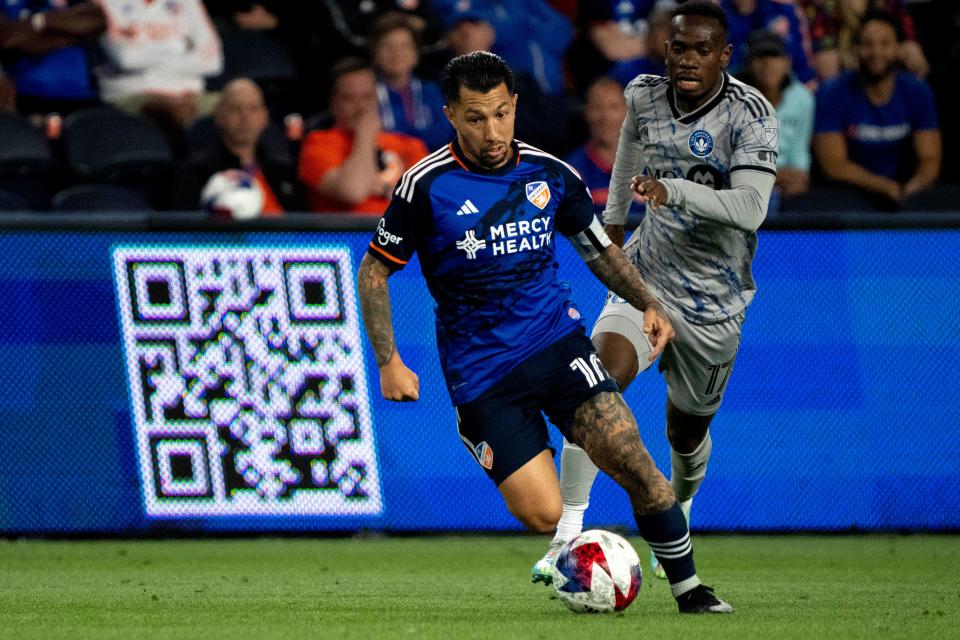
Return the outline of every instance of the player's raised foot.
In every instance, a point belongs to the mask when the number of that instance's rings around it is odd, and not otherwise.
[[[717,597],[714,593],[712,588],[702,584],[676,598],[680,613],[733,613],[733,607],[728,603]]]
[[[565,543],[564,541],[552,541],[549,546],[547,551],[543,557],[535,563],[531,571],[531,579],[533,583],[542,582],[548,586],[552,584],[552,570],[555,564],[558,554]]]
[[[654,576],[659,579],[666,579],[667,577],[665,571],[662,566],[659,560],[651,549],[650,556],[650,564],[651,570]]]

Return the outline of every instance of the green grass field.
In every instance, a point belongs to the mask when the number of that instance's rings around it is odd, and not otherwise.
[[[548,597],[552,590],[529,582],[527,571],[544,546],[542,539],[526,536],[472,537],[204,540],[58,542],[54,541],[0,541],[0,639],[145,639],[396,638],[589,639],[618,638],[670,639],[911,638],[934,640],[960,637],[960,536],[761,537],[757,536],[700,536],[694,541],[700,576],[738,609],[732,616],[679,616],[666,584],[646,575],[640,596],[625,613],[610,615],[577,615]],[[636,538],[633,542],[645,559],[646,546]]]

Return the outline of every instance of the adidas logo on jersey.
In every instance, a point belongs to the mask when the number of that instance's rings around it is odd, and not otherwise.
[[[478,209],[475,206],[468,198],[457,212],[458,216],[474,214],[479,213]]]

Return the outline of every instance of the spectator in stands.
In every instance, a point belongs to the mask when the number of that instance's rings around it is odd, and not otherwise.
[[[719,0],[727,15],[729,26],[729,34],[728,41],[734,46],[728,68],[733,73],[739,73],[745,60],[750,35],[759,30],[771,31],[783,38],[791,57],[794,74],[802,83],[811,83],[816,77],[812,64],[812,53],[806,17],[793,0]]]
[[[109,28],[100,43],[108,62],[97,70],[102,99],[128,112],[150,116],[172,131],[181,130],[197,118],[211,113],[217,102],[217,95],[205,91],[204,78],[218,74],[222,68],[223,60],[220,40],[200,0],[175,0],[164,2],[130,2],[126,0],[100,0],[108,18]]]
[[[569,151],[570,130],[574,104],[565,89],[562,67],[562,56],[572,32],[569,23],[558,13],[543,4],[542,0],[523,0],[524,13],[515,6],[509,14],[502,3],[479,0],[462,0],[445,8],[442,15],[448,27],[445,38],[452,57],[487,49],[502,56],[514,71],[515,89],[519,96],[516,114],[517,137],[557,155]]]
[[[13,82],[9,80],[5,74],[2,67],[0,67],[0,113],[5,112],[14,112],[16,107],[16,88]]]
[[[442,34],[442,27],[430,11],[426,0],[364,0],[359,2],[336,0],[312,0],[307,2],[286,0],[205,0],[208,9],[218,22],[232,24],[242,29],[271,32],[292,51],[300,84],[296,95],[297,107],[303,114],[312,114],[324,111],[328,107],[326,89],[331,85],[330,66],[327,62],[349,56],[364,57],[370,52],[369,36],[377,19],[386,13],[399,11],[405,14],[418,31],[421,42],[430,50],[443,48],[437,42]]]
[[[581,3],[580,21],[593,54],[599,54],[599,60],[591,65],[601,69],[601,73],[614,74],[616,65],[645,57],[650,53],[650,46],[646,36],[648,29],[647,18],[654,6],[655,0],[599,0],[601,1]]]
[[[514,0],[508,4],[502,0],[434,0],[435,10],[445,23],[447,44],[456,56],[479,50],[488,50],[503,57],[515,74],[525,76],[535,81],[539,91],[546,95],[562,94],[566,88],[563,69],[563,60],[573,36],[572,24],[544,0]]]
[[[806,192],[809,186],[809,176],[811,161],[810,151],[814,114],[814,98],[809,89],[791,74],[791,59],[783,41],[778,35],[762,31],[754,34],[750,40],[744,74],[740,79],[760,90],[776,109],[779,124],[776,193],[779,197],[789,198]]]
[[[672,11],[676,6],[676,2],[672,0],[659,0],[647,17],[644,37],[645,41],[645,54],[639,57],[630,59],[615,63],[609,74],[625,86],[639,74],[666,75],[666,44],[669,39],[669,33]]]
[[[16,87],[17,110],[26,114],[67,113],[99,103],[97,92],[92,81],[90,67],[84,46],[86,40],[100,35],[106,28],[106,21],[102,9],[93,2],[68,3],[61,0],[6,0],[0,10],[0,52],[4,56],[7,74]]]
[[[813,61],[818,78],[822,80],[833,78],[843,70],[856,69],[858,58],[855,36],[859,29],[861,18],[868,10],[883,11],[893,15],[903,29],[905,38],[900,47],[900,59],[905,69],[923,78],[929,73],[929,65],[922,49],[916,39],[916,30],[905,0],[799,0],[809,21],[813,51]]]
[[[587,91],[584,109],[584,116],[590,136],[583,145],[565,157],[565,161],[575,167],[592,194],[595,213],[601,215],[606,205],[609,185],[621,127],[627,112],[624,96],[624,86],[611,76],[601,76],[592,83]],[[629,212],[630,222],[638,222],[643,213],[643,206],[635,201]]]
[[[311,132],[302,144],[298,173],[307,193],[310,210],[320,212],[348,212],[381,215],[389,203],[392,191],[403,172],[427,154],[427,149],[421,140],[403,134],[383,131],[377,101],[375,75],[372,66],[360,59],[348,58],[334,64],[330,108],[335,125],[330,129]]]
[[[443,97],[439,86],[434,82],[422,79],[413,73],[419,62],[419,33],[410,18],[405,13],[391,12],[381,17],[375,24],[370,38],[373,63],[378,73],[377,94],[381,120],[385,129],[417,137],[424,141],[428,149],[432,150],[450,142],[453,131],[443,112]]]
[[[881,197],[886,205],[897,204],[909,196],[934,184],[938,177],[942,159],[942,144],[932,92],[925,82],[908,73],[898,71],[899,45],[902,36],[896,19],[885,13],[870,13],[864,16],[857,40],[859,56],[859,71],[848,71],[823,85],[818,93],[813,148],[816,159],[827,178]]]
[[[262,90],[250,79],[235,79],[224,87],[214,112],[214,119],[218,132],[218,139],[210,145],[194,153],[178,172],[174,208],[188,210],[199,209],[201,191],[212,175],[228,169],[241,169],[250,173],[257,182],[264,194],[264,205],[260,217],[277,217],[290,210],[296,211],[305,208],[300,195],[294,166],[288,162],[274,157],[262,143],[262,136],[270,121]]]

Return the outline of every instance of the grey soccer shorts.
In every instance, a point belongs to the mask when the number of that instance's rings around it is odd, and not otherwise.
[[[744,311],[725,322],[706,325],[693,324],[684,319],[679,311],[663,304],[676,336],[665,348],[660,359],[659,368],[667,382],[669,400],[681,411],[695,415],[712,415],[720,406],[740,343],[741,330],[745,315]],[[648,358],[653,349],[642,330],[643,313],[615,294],[609,293],[604,307],[592,330],[591,337],[604,333],[617,333],[628,339],[635,347],[641,372],[649,366]]]

